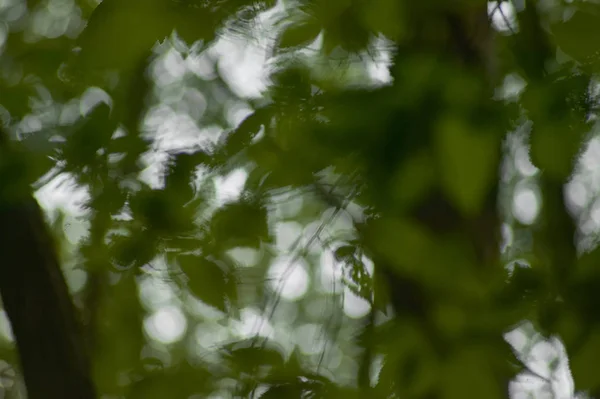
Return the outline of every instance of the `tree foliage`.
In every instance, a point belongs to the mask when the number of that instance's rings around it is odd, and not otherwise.
[[[578,395],[600,396],[600,376],[593,371],[600,346],[598,323],[597,187],[595,173],[598,48],[592,37],[600,21],[600,8],[595,1],[516,1],[282,0],[120,0],[12,0],[0,4],[0,118],[4,124],[0,145],[0,292],[12,333],[1,334],[0,357],[12,373],[0,380],[9,396],[84,398],[304,397],[497,398],[528,393],[527,376],[539,382],[532,395],[569,388],[556,383],[559,371],[569,373]],[[243,54],[263,57],[264,87],[249,95],[233,73]],[[67,192],[73,206],[66,210],[38,209],[52,192]],[[561,353],[553,361],[533,361],[534,349],[546,345]]]

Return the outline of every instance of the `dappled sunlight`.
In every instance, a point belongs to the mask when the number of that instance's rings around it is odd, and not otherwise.
[[[276,244],[280,250],[284,253],[294,250],[297,245],[297,240],[302,234],[302,227],[299,223],[295,222],[281,222],[276,224],[275,229],[275,240]]]
[[[234,333],[241,338],[251,338],[256,336],[265,337],[273,337],[275,331],[270,321],[266,319],[263,315],[255,309],[247,308],[242,310],[239,320],[231,320],[230,324]]]
[[[322,251],[320,262],[320,288],[329,293],[341,292],[343,285],[341,284],[343,273],[341,264],[336,261],[334,254],[331,250],[325,250]]]
[[[515,187],[515,193],[513,199],[512,208],[515,218],[521,223],[525,225],[529,225],[533,223],[538,215],[540,207],[538,201],[538,196],[534,188],[525,184]]]
[[[26,32],[29,40],[38,40],[42,38],[56,38],[63,35],[74,37],[79,33],[83,22],[81,18],[81,11],[73,0],[49,0],[45,7],[38,7],[30,14],[31,22],[30,31]]]
[[[227,327],[214,323],[202,323],[197,325],[194,331],[194,334],[197,344],[206,350],[213,350],[225,343],[231,338],[232,331]]]
[[[155,311],[162,306],[172,304],[175,298],[173,290],[168,283],[157,277],[145,276],[138,284],[140,299],[147,309],[151,311]]]
[[[73,176],[67,173],[60,173],[36,191],[36,197],[42,207],[46,210],[51,213],[57,209],[64,210],[74,217],[80,217],[88,214],[84,207],[85,203],[90,200],[89,193],[87,189],[78,185]]]
[[[216,202],[219,206],[225,203],[236,201],[239,197],[243,190],[248,174],[244,169],[236,169],[227,175],[222,177],[220,176],[215,177],[215,198]]]
[[[271,266],[269,272],[270,281],[272,289],[283,298],[293,301],[301,299],[307,292],[309,285],[309,277],[306,270],[305,262],[300,259],[295,259],[285,256],[281,256],[274,261]]]
[[[187,328],[187,322],[184,314],[178,307],[172,306],[163,306],[159,308],[144,321],[144,327],[147,334],[153,339],[166,344],[170,344],[180,340]]]
[[[491,15],[494,27],[501,32],[514,32],[518,30],[517,20],[515,14],[515,6],[511,2],[503,1],[490,1],[488,4],[488,11]]]
[[[364,317],[368,314],[371,309],[371,304],[364,299],[356,295],[350,290],[346,288],[344,291],[344,313],[349,317],[355,319],[360,319]]]
[[[312,324],[305,324],[298,327],[294,333],[294,340],[304,354],[314,355],[319,354],[324,350],[325,343],[322,337],[323,333],[320,325]]]

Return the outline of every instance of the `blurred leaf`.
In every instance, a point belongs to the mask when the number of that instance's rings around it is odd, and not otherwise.
[[[600,56],[600,45],[594,41],[582,40],[582,37],[600,34],[600,7],[595,2],[578,2],[575,8],[575,13],[565,21],[560,21],[552,24],[551,29],[558,44],[563,51],[581,63],[586,63],[590,61],[597,61]]]
[[[350,257],[353,257],[356,250],[356,247],[351,245],[344,245],[346,246],[341,246],[335,250],[334,254],[336,258],[336,260],[341,261],[345,260]]]
[[[230,305],[236,301],[237,297],[237,286],[231,270],[226,270],[224,266],[220,263],[201,256],[189,255],[181,255],[176,259],[183,273],[188,277],[187,285],[193,295],[204,302],[208,305],[213,306],[223,312],[227,312]]]
[[[147,264],[158,255],[158,250],[154,237],[146,232],[138,231],[133,230],[130,235],[122,236],[113,236],[111,244],[111,251],[115,263],[121,268],[140,267]]]
[[[182,364],[174,367],[149,373],[143,376],[142,379],[133,383],[127,397],[134,399],[162,399],[167,397],[180,398],[188,397],[197,394],[208,395],[211,391],[210,381],[211,377],[207,370],[199,367],[192,367],[186,364]]]
[[[172,11],[172,16],[175,29],[179,37],[186,41],[189,46],[193,45],[196,42],[201,40],[208,43],[214,39],[215,35],[215,29],[219,21],[216,20],[215,16],[210,13],[208,9],[202,7],[198,7],[193,4],[195,2],[183,1],[178,2],[173,2]]]
[[[106,394],[123,395],[127,387],[120,382],[122,378],[136,368],[145,342],[142,330],[144,312],[140,304],[134,274],[126,272],[118,276],[118,283],[109,284],[106,279],[101,284],[101,295],[96,309],[95,320],[96,331],[94,335],[94,370],[95,380],[99,391]]]
[[[116,125],[110,118],[110,106],[104,103],[100,103],[87,115],[72,127],[66,138],[67,139],[62,149],[62,153],[63,159],[67,162],[66,169],[80,171],[86,167],[90,167],[94,169],[103,162],[103,152],[107,150]]]
[[[189,207],[184,206],[191,198],[187,196],[185,191],[172,190],[168,191],[164,190],[153,190],[145,188],[130,199],[130,207],[135,219],[139,221],[151,231],[155,233],[168,236],[188,232],[194,225],[191,217],[195,215],[195,210]]]
[[[267,212],[264,205],[255,200],[246,199],[242,199],[234,203],[227,204],[216,211],[211,220],[210,230],[211,238],[218,246],[224,249],[228,249],[236,247],[244,247],[259,248],[262,242],[270,242],[269,227],[267,223]]]
[[[534,298],[543,293],[543,288],[545,288],[545,284],[544,277],[540,271],[532,267],[521,265],[517,263],[515,266],[507,288],[512,291],[512,296],[523,296],[529,298]]]
[[[292,47],[304,46],[313,42],[321,31],[322,27],[317,19],[308,17],[304,20],[299,22],[295,22],[286,27],[281,36],[279,42],[279,48],[286,49]]]
[[[440,161],[442,184],[444,189],[448,196],[461,211],[468,215],[477,214],[481,209],[489,191],[495,181],[497,172],[496,167],[500,149],[497,137],[485,133],[473,132],[459,119],[455,117],[442,119],[438,132],[436,144]]]
[[[376,0],[370,1],[366,7],[362,16],[367,27],[372,31],[381,33],[391,40],[397,40],[401,39],[407,28],[405,27],[403,4],[394,0]]]
[[[276,370],[284,366],[285,361],[282,349],[278,347],[276,343],[269,341],[266,343],[256,342],[252,338],[248,340],[237,342],[224,346],[222,350],[226,356],[231,367],[238,372],[254,374],[258,372],[265,366],[269,366]]]
[[[361,19],[361,11],[357,4],[349,4],[345,2],[338,2],[342,5],[348,5],[340,14],[337,18],[330,19],[324,27],[324,36],[323,49],[325,53],[329,55],[336,47],[340,47],[346,51],[352,53],[356,53],[367,49],[372,33],[363,23]]]
[[[590,128],[589,123],[589,115],[592,99],[586,94],[590,83],[590,77],[578,71],[573,72],[570,67],[567,66],[547,78],[547,82],[538,86],[532,85],[526,88],[522,95],[523,102],[533,123],[531,134],[531,159],[535,166],[543,170],[551,179],[566,179],[572,172],[576,157],[581,148],[583,140]]]
[[[575,384],[578,390],[594,390],[600,388],[600,377],[591,365],[596,364],[600,351],[600,333],[597,328],[596,328],[581,345],[577,353],[571,354],[571,360],[569,365],[572,373]]]
[[[111,69],[130,70],[134,69],[157,41],[161,41],[170,34],[173,27],[170,18],[170,12],[167,6],[169,2],[162,0],[107,0],[100,3],[94,10],[84,30],[77,40],[82,49],[76,60],[83,66],[82,72],[88,73],[104,69]],[[136,29],[131,29],[132,21],[136,21]]]
[[[242,121],[233,131],[226,135],[221,140],[219,151],[218,153],[223,157],[217,159],[222,162],[227,160],[247,148],[255,137],[259,132],[262,126],[267,126],[272,115],[272,108],[268,107],[264,107],[256,110]]]
[[[443,399],[478,399],[482,398],[493,399],[501,399],[505,397],[503,390],[505,387],[495,381],[484,352],[473,348],[464,348],[457,353],[446,364],[444,376],[440,387]]]
[[[180,153],[172,156],[167,173],[165,185],[165,191],[169,192],[172,199],[176,201],[173,205],[178,205],[183,206],[193,198],[193,190],[192,185],[195,177],[196,167],[199,166],[199,159],[198,154],[192,154]]]
[[[570,132],[557,126],[555,127],[548,126],[543,129],[534,129],[531,136],[531,154],[534,165],[546,172],[553,178],[563,179],[570,175],[574,164],[575,156],[579,150],[581,143],[581,136],[575,132]]]
[[[296,398],[300,399],[304,397],[305,392],[301,384],[286,384],[282,385],[276,385],[271,387],[264,393],[259,398],[266,399],[278,399],[283,397],[288,398]]]

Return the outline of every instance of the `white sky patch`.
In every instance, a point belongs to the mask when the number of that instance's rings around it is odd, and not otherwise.
[[[232,257],[236,262],[240,266],[247,267],[251,267],[257,265],[260,259],[261,253],[257,250],[253,248],[239,247],[227,251],[228,255]]]
[[[0,310],[0,336],[9,341],[13,341],[15,339],[14,338],[10,322],[5,311],[4,310]]]
[[[302,195],[294,190],[289,193],[283,194],[276,194],[271,197],[272,201],[275,205],[275,210],[274,215],[278,218],[284,219],[285,218],[292,218],[296,216],[302,209],[304,203],[304,199]]]
[[[288,300],[293,301],[301,299],[307,292],[309,284],[309,277],[306,271],[306,266],[304,261],[300,259],[293,261],[287,256],[281,256],[274,261],[269,270],[269,281],[273,290],[280,293],[281,297]]]
[[[207,102],[206,98],[203,93],[199,90],[194,88],[187,88],[183,90],[182,100],[176,103],[175,107],[178,113],[189,115],[192,120],[200,120],[204,113],[207,107]]]
[[[214,80],[217,76],[216,71],[214,66],[214,62],[210,53],[211,52],[201,52],[197,53],[193,53],[189,54],[185,60],[186,66],[188,70],[205,80]]]
[[[347,288],[344,288],[344,299],[343,306],[344,312],[348,317],[353,318],[361,318],[367,315],[371,308],[370,304],[364,299],[355,295],[354,293]]]
[[[169,344],[180,340],[187,328],[187,321],[182,311],[176,306],[169,305],[160,308],[144,321],[144,327],[147,334],[153,339],[165,344]]]
[[[206,323],[202,323],[197,325],[194,331],[195,340],[198,344],[204,348],[209,349],[213,349],[217,347],[226,341],[230,338],[230,331],[228,327],[219,324],[214,322],[210,322]]]
[[[374,47],[378,49],[375,55],[376,59],[367,61],[367,73],[371,79],[378,83],[387,83],[391,82],[391,76],[389,68],[391,61],[391,57],[390,52],[382,48],[387,45],[386,40],[378,38],[377,42]]]
[[[158,86],[166,86],[174,83],[180,80],[188,70],[185,61],[182,56],[181,53],[172,48],[171,48],[162,56],[160,62],[156,62],[152,71],[152,76]]]
[[[97,87],[89,87],[84,93],[81,97],[79,104],[79,111],[82,116],[86,116],[91,110],[100,104],[103,103],[107,105],[112,108],[112,99],[108,93],[102,89]]]
[[[146,167],[142,170],[138,176],[139,180],[147,184],[152,188],[157,189],[162,187],[164,183],[160,177],[160,173],[163,171],[165,162],[168,156],[165,152],[151,151],[153,152],[148,152],[142,155],[141,160]]]
[[[235,170],[223,177],[219,176],[215,177],[216,196],[216,200],[219,205],[237,200],[241,194],[248,177],[248,172],[245,170],[240,168]]]
[[[73,176],[67,173],[60,173],[35,192],[35,197],[42,208],[50,212],[59,209],[64,210],[74,217],[86,215],[82,205],[89,200],[89,194],[87,189],[82,187],[77,186],[76,182]]]
[[[217,66],[220,72],[226,79],[235,93],[242,97],[260,97],[267,87],[267,70],[265,67],[268,55],[266,49],[267,47],[258,43],[235,37],[229,37],[225,36],[219,40],[211,50],[219,59]]]
[[[149,275],[142,278],[138,285],[140,299],[146,308],[154,311],[164,305],[171,304],[175,298],[173,290],[165,281],[158,277]]]
[[[589,172],[596,173],[596,175],[600,174],[600,138],[594,136],[589,142],[581,158],[581,163],[585,171]]]
[[[150,110],[145,120],[146,127],[152,132],[151,136],[154,140],[153,146],[162,151],[187,149],[196,146],[205,144],[212,141],[210,137],[203,136],[195,121],[189,114],[173,110],[173,108],[164,104],[160,104]]]
[[[313,323],[309,323],[298,327],[293,334],[294,341],[299,347],[301,352],[307,355],[319,354],[324,350],[325,342],[325,337],[321,326]]]
[[[518,28],[517,20],[516,19],[515,10],[511,2],[505,1],[501,2],[499,5],[497,1],[488,2],[488,13],[492,13],[492,23],[496,29],[502,32],[516,31]]]
[[[584,183],[579,179],[574,179],[568,183],[566,187],[566,198],[570,206],[575,208],[579,210],[583,208],[589,201],[590,197],[588,189]]]
[[[588,232],[590,233],[597,230],[600,225],[600,200],[596,200],[593,204],[590,211],[590,217],[588,221],[584,225],[586,228],[584,232]]]
[[[514,158],[515,166],[521,175],[525,177],[530,177],[535,175],[539,171],[532,163],[530,159],[528,147],[521,145],[515,150]]]
[[[253,113],[252,109],[246,105],[242,102],[238,101],[229,101],[225,104],[226,116],[228,123],[232,126],[237,126],[247,117]]]
[[[298,238],[302,233],[302,227],[299,223],[295,222],[280,222],[275,225],[275,233],[276,243],[279,250],[285,253],[293,249],[293,247],[296,242]]]
[[[517,74],[512,73],[506,76],[500,89],[501,95],[505,100],[510,101],[517,101],[522,91],[526,85],[526,81]]]
[[[274,329],[270,322],[260,313],[256,310],[251,308],[246,308],[241,310],[240,321],[231,319],[230,324],[235,334],[242,338],[248,338],[257,335],[264,337],[273,338],[275,333]]]
[[[71,292],[78,292],[83,289],[87,281],[88,276],[87,272],[78,268],[73,268],[64,272],[66,280],[67,280],[67,284]]]
[[[513,198],[512,208],[513,214],[520,222],[526,225],[532,224],[538,215],[540,206],[537,193],[532,189],[534,188],[524,185],[517,185]]]
[[[333,252],[329,249],[323,249],[320,262],[320,281],[322,289],[326,292],[332,293],[335,291],[339,291],[342,287],[341,281],[342,277],[342,269],[340,264],[335,259]]]

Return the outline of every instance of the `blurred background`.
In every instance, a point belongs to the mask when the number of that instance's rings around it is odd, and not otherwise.
[[[377,397],[505,397],[479,365],[494,362],[483,347],[497,335],[517,360],[507,393],[513,398],[592,398],[600,383],[595,371],[600,341],[594,322],[596,285],[576,285],[593,280],[597,237],[600,225],[600,141],[596,133],[595,100],[599,92],[595,76],[600,5],[594,1],[460,2],[452,6],[433,0],[418,6],[395,0],[358,1],[140,0],[0,0],[0,119],[8,135],[23,151],[29,181],[49,224],[76,311],[80,314],[99,398],[363,397],[362,374],[366,366],[368,386]],[[421,327],[386,325],[401,313],[398,307],[378,303],[376,273],[381,252],[426,287],[436,325],[452,353],[437,357]],[[429,194],[440,191],[461,216],[449,233],[428,232],[406,218]],[[9,319],[0,311],[1,398],[26,398]],[[471,41],[469,13],[481,10],[487,15],[493,42],[481,44],[494,52],[494,73],[485,60],[473,62],[450,45],[464,34]],[[494,260],[472,261],[475,250],[462,248],[468,228],[488,208],[499,216]],[[549,179],[564,189],[560,216],[546,196]],[[576,277],[557,277],[552,266],[566,260],[582,273]],[[574,223],[573,231],[558,231],[554,218],[565,216]],[[493,272],[479,269],[479,263],[500,264]],[[489,195],[495,195],[495,208],[483,204]],[[392,359],[410,365],[391,369]],[[534,139],[536,129],[552,136]],[[421,266],[405,267],[418,257]]]

